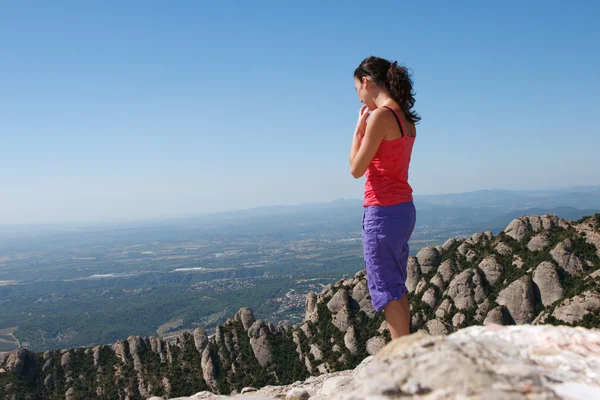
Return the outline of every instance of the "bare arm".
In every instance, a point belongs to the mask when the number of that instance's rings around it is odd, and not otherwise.
[[[361,144],[362,135],[359,133],[355,131],[352,142],[350,153],[350,165],[352,168],[352,163],[358,152]]]
[[[376,153],[385,135],[385,131],[382,126],[381,113],[379,110],[375,110],[370,116],[368,125],[367,123],[362,137],[358,124],[353,139],[350,156],[350,171],[353,177],[357,179],[363,176]]]

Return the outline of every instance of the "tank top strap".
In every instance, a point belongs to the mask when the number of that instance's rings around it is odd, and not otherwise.
[[[404,130],[401,123],[400,119],[396,111],[392,108],[388,106],[383,106],[393,112],[394,118],[395,118],[400,129],[401,135],[401,137],[404,137]]]

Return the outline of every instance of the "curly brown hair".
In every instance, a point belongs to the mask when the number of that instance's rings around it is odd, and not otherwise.
[[[394,100],[399,104],[407,119],[414,123],[418,123],[422,119],[413,109],[415,101],[415,93],[413,89],[412,75],[405,66],[399,66],[396,61],[393,62],[379,57],[371,56],[364,59],[356,69],[354,73],[354,77],[360,80],[366,76],[370,77],[373,81],[386,88]]]

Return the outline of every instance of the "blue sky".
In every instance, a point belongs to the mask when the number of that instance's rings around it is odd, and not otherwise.
[[[348,153],[359,105],[353,88],[352,71],[365,56],[376,55],[399,61],[413,70],[418,112],[423,116],[413,154],[410,182],[417,194],[452,193],[491,188],[530,189],[600,184],[600,131],[598,122],[600,7],[596,2],[428,2],[322,2],[242,1],[232,3],[199,1],[156,2],[126,1],[0,2],[0,224],[122,220],[199,213],[272,204],[288,204],[362,197],[363,180],[354,180],[349,172]]]

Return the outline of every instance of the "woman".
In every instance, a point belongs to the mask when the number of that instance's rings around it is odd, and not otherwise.
[[[412,189],[408,182],[409,165],[416,132],[415,124],[421,119],[412,109],[415,102],[411,79],[407,69],[382,58],[370,57],[364,60],[354,72],[355,88],[360,100],[364,105],[360,111],[350,153],[351,174],[356,178],[366,177],[363,208],[362,239],[368,284],[373,306],[377,312],[384,311],[390,333],[393,339],[410,333],[409,307],[405,285],[409,252],[409,241],[415,224],[416,212],[413,202]]]

